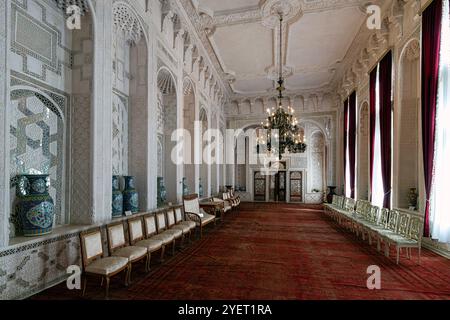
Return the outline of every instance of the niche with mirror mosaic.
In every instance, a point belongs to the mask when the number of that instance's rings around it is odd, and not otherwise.
[[[90,130],[94,48],[92,18],[85,0],[68,1],[64,0],[11,0],[11,36],[9,57],[10,65],[10,103],[8,107],[9,134],[10,190],[10,238],[20,236],[18,222],[15,213],[17,177],[23,174],[48,174],[50,181],[49,193],[55,203],[54,214],[54,227],[73,223],[91,223],[90,179],[91,155]],[[80,30],[69,30],[66,25],[67,16],[65,9],[69,3],[79,5],[82,14]]]

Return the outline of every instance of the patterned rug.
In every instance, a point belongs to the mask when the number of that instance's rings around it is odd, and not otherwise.
[[[150,274],[145,274],[142,268],[135,269],[133,273],[134,284],[127,288],[123,287],[122,278],[113,280],[110,293],[111,299],[156,300],[235,300],[264,300],[339,299],[450,299],[450,261],[427,250],[423,250],[421,266],[417,264],[417,254],[415,249],[411,260],[402,255],[400,265],[396,265],[393,251],[389,259],[376,251],[376,247],[357,239],[355,235],[342,229],[324,215],[320,206],[304,206],[289,204],[242,204],[241,212],[228,214],[224,222],[209,230],[202,240],[197,240],[161,265],[155,260]],[[31,299],[80,299],[80,293],[67,290],[64,283],[39,294]],[[369,290],[366,285],[368,277],[367,268],[372,265],[381,267],[381,290]],[[90,280],[85,299],[103,299],[103,291],[96,280]]]

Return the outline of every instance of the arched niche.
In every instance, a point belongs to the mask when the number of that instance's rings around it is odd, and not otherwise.
[[[311,135],[309,144],[310,150],[310,159],[309,176],[311,177],[310,184],[308,187],[308,192],[318,192],[323,193],[326,189],[326,168],[326,154],[325,150],[326,146],[325,136],[321,130],[314,130]]]
[[[398,163],[397,161],[398,169],[396,205],[399,207],[407,208],[409,203],[408,196],[410,188],[414,188],[418,189],[419,155],[419,122],[420,72],[420,42],[416,39],[412,39],[405,47],[402,54],[400,62],[400,95],[401,99],[397,115],[398,135]]]
[[[206,133],[209,127],[209,121],[207,111],[201,106],[199,117],[199,123],[201,127],[200,130],[200,146],[202,146],[201,151],[201,158],[202,160],[200,166],[200,177],[199,184],[201,184],[203,189],[203,196],[208,196],[208,191],[209,179],[208,168],[209,166],[207,161],[209,160],[207,154],[205,154],[206,147],[208,146],[208,139]]]
[[[194,157],[195,153],[195,146],[194,142],[195,132],[195,89],[192,80],[186,77],[183,83],[184,107],[183,114],[184,122],[184,128],[190,135],[189,139],[186,137],[189,141],[185,143],[184,154],[184,176],[190,193],[195,192],[196,181],[195,180],[195,161]]]
[[[86,0],[81,7],[81,29],[70,30],[66,25],[66,2],[49,1],[41,5],[42,16],[36,17],[33,11],[34,7],[18,2],[11,6],[11,17],[17,17],[16,13],[21,10],[20,19],[12,19],[14,39],[8,62],[10,66],[10,103],[7,108],[8,116],[7,132],[1,133],[9,136],[10,213],[9,238],[20,236],[15,209],[15,193],[17,176],[23,174],[47,173],[50,178],[50,193],[55,203],[54,226],[83,223],[91,223],[95,220],[92,208],[92,170],[91,115],[93,100],[94,74],[94,42],[95,17],[91,0]],[[43,48],[36,39],[26,38],[19,41],[25,46],[18,46],[16,36],[29,33],[29,24],[36,25],[35,34],[40,35],[44,41],[51,43],[50,47]],[[50,34],[47,29],[58,30]],[[41,55],[31,54],[35,51]]]
[[[164,67],[159,70],[157,77],[158,93],[158,139],[161,145],[161,150],[157,150],[162,153],[158,155],[160,172],[166,188],[167,194],[167,201],[175,203],[177,202],[177,168],[176,164],[172,159],[172,152],[176,145],[176,141],[172,141],[173,132],[178,129],[177,117],[177,91],[175,78],[170,70]]]
[[[361,104],[358,115],[358,133],[357,150],[358,154],[357,169],[357,199],[369,200],[369,144],[370,146],[369,137],[369,131],[370,127],[369,120],[369,105],[367,101],[366,101]]]
[[[147,200],[148,186],[148,178],[146,174],[148,166],[148,77],[147,73],[149,52],[148,47],[148,42],[141,19],[134,9],[126,3],[119,1],[114,3],[113,10],[112,59],[113,63],[112,72],[112,175],[125,176],[134,176],[136,180],[136,188],[139,193],[139,210],[147,210],[149,205]]]

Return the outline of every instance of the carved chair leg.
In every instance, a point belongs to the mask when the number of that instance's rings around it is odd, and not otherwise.
[[[175,254],[176,244],[176,239],[173,240],[172,249],[172,256],[176,255]]]
[[[131,284],[132,282],[132,263],[130,263],[128,275],[128,283]]]
[[[166,245],[163,245],[161,249],[160,262],[163,263],[164,263],[165,246]]]
[[[106,277],[106,284],[105,295],[105,299],[109,299],[109,295],[110,283],[110,278],[108,277]]]
[[[83,284],[82,297],[86,296],[85,295],[87,284],[87,277],[85,274],[83,277]]]

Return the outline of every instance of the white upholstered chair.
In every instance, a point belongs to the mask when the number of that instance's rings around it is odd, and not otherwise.
[[[188,227],[190,231],[189,232],[189,241],[191,241],[191,236],[196,227],[196,223],[192,221],[188,220],[185,219],[185,216],[183,210],[183,206],[176,206],[178,207],[174,207],[174,213],[176,225],[179,226]]]
[[[128,220],[128,227],[130,243],[132,246],[143,247],[147,249],[147,253],[148,257],[147,258],[146,271],[150,271],[150,264],[152,253],[159,251],[157,250],[162,250],[163,243],[161,240],[149,238],[147,240],[144,230],[143,221],[141,217],[136,218],[132,218]]]
[[[173,239],[172,246],[172,255],[176,254],[175,253],[176,244],[176,240],[181,239],[183,235],[182,231],[181,230],[173,229],[169,229],[167,221],[167,210],[162,210],[164,211],[160,211],[155,214],[157,226],[158,234],[156,237],[170,237]]]
[[[112,256],[110,257],[104,257],[103,244],[101,231],[99,228],[91,231],[84,232],[80,234],[80,241],[82,254],[83,270],[83,287],[82,296],[86,293],[87,277],[90,276],[99,277],[106,281],[106,290],[105,297],[108,298],[109,294],[110,278],[124,271],[125,271],[125,285],[128,285],[128,274],[129,260],[128,258]]]
[[[216,224],[216,217],[205,212],[200,206],[198,197],[197,193],[192,195],[189,195],[184,197],[183,201],[184,211],[187,218],[192,221],[196,223],[200,230],[200,239],[203,235],[203,228],[207,225],[211,223]]]
[[[232,201],[230,200],[224,200],[217,197],[212,197],[211,200],[213,202],[219,202],[223,203],[223,210],[225,214],[233,209],[232,205]]]
[[[162,242],[162,247],[161,251],[160,260],[162,262],[164,262],[164,256],[166,247],[174,244],[174,238],[173,234],[164,233],[158,234],[157,224],[156,220],[156,216],[153,212],[144,216],[144,220],[145,234],[148,240],[149,239],[158,240]]]
[[[109,252],[111,256],[116,257],[120,257],[127,258],[129,266],[128,269],[128,283],[132,282],[131,281],[131,275],[132,265],[137,262],[141,261],[148,257],[146,248],[142,247],[135,246],[131,246],[127,243],[125,235],[124,226],[122,222],[121,222],[111,224],[106,227],[107,231]],[[147,267],[148,263],[147,261],[146,265]]]
[[[183,224],[177,224],[175,214],[175,210],[176,209],[172,208],[168,210],[167,211],[167,222],[168,230],[177,230],[181,231],[182,235],[181,240],[181,246],[185,245],[184,244],[184,241],[186,237],[190,238],[191,230],[192,230],[189,225]],[[195,229],[195,225],[194,223],[194,227]]]

